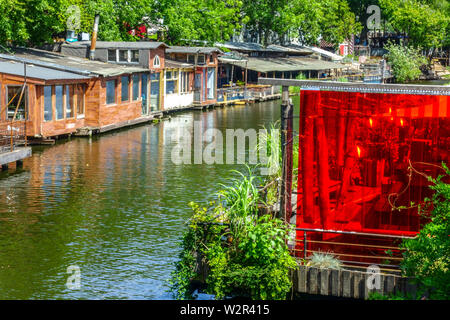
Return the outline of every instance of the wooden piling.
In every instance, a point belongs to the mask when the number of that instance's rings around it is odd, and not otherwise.
[[[315,96],[315,92],[307,92],[309,93],[302,92],[301,99],[301,114],[303,126],[301,142],[302,157],[301,158],[302,186],[302,203],[303,217],[306,222],[311,223],[314,215],[313,181],[314,173],[314,168],[313,164],[314,160],[314,121],[312,117],[312,107],[315,103]]]

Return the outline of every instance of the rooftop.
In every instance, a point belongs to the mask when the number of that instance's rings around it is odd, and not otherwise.
[[[313,53],[313,51],[307,48],[303,47],[289,47],[278,45],[273,44],[266,47],[262,45],[257,43],[241,42],[233,42],[229,41],[222,44],[218,43],[215,45],[226,48],[230,50],[249,52],[263,52],[282,53],[293,54],[308,55]]]
[[[134,42],[130,41],[126,42],[106,41],[96,41],[96,48],[107,49],[119,48],[120,49],[155,49],[161,46],[168,47],[165,43],[161,42],[147,41],[136,41]],[[63,44],[63,46],[70,47],[84,46],[91,47],[91,41],[78,41],[76,42]]]
[[[47,67],[38,66],[34,64],[26,64],[26,71],[27,77],[44,80],[80,80],[89,79],[90,77],[70,72],[57,70]],[[0,72],[4,73],[23,77],[25,72],[24,68],[24,64],[18,61],[4,60],[0,60]],[[0,58],[8,57],[4,55],[0,55]]]
[[[249,57],[245,59],[238,59],[228,56],[223,56],[219,57],[220,62],[229,63],[240,67],[259,72],[271,72],[276,71],[280,72],[289,71],[323,70],[332,69],[344,68],[345,66],[341,64],[328,61],[306,58],[293,57],[287,58],[267,58]]]
[[[13,48],[14,55],[9,57],[18,61],[24,61],[33,64],[58,70],[76,73],[84,75],[97,75],[105,77],[137,72],[144,72],[149,70],[138,66],[131,66],[108,63],[76,57],[63,55],[58,53],[35,49],[23,48]]]
[[[219,49],[215,47],[195,47],[175,46],[171,46],[165,51],[168,53],[189,53],[196,54],[194,53],[206,54],[210,54],[214,52],[221,53],[223,52]]]
[[[193,68],[194,66],[194,65],[189,63],[172,60],[166,58],[164,64],[165,64],[165,68]]]

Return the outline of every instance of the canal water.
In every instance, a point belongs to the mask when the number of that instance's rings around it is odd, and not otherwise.
[[[232,176],[231,169],[245,170],[244,165],[173,164],[171,154],[176,142],[171,138],[177,128],[186,128],[192,133],[195,121],[201,121],[203,130],[214,127],[225,133],[226,129],[240,128],[245,130],[269,125],[280,118],[280,100],[276,100],[244,106],[226,107],[204,112],[192,111],[174,115],[170,120],[122,130],[90,138],[74,138],[49,146],[33,147],[33,157],[25,160],[23,169],[0,173],[0,299],[171,299],[167,283],[179,250],[179,241],[191,212],[188,203],[194,201],[205,203],[215,198],[214,193]],[[69,289],[66,285],[69,276],[76,274],[67,272],[70,265],[72,272],[80,271],[81,285],[80,289]]]

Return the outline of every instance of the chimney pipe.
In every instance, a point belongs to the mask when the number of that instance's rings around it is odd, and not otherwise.
[[[94,60],[95,56],[95,52],[97,36],[99,21],[99,14],[96,14],[95,17],[94,21],[93,32],[91,42],[90,53],[89,58],[90,60]]]

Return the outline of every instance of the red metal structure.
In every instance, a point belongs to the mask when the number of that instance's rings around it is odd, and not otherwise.
[[[428,181],[423,174],[434,177],[443,173],[439,166],[443,162],[450,164],[450,96],[431,94],[410,94],[337,91],[326,91],[307,89],[300,92],[300,138],[297,201],[297,249],[306,258],[311,251],[332,251],[342,259],[370,264],[386,260],[386,250],[392,250],[388,264],[396,265],[395,260],[400,260],[400,253],[393,239],[416,235],[424,221],[418,214],[416,206],[410,204],[419,203],[431,193]],[[392,210],[400,207],[409,207],[399,210]]]

